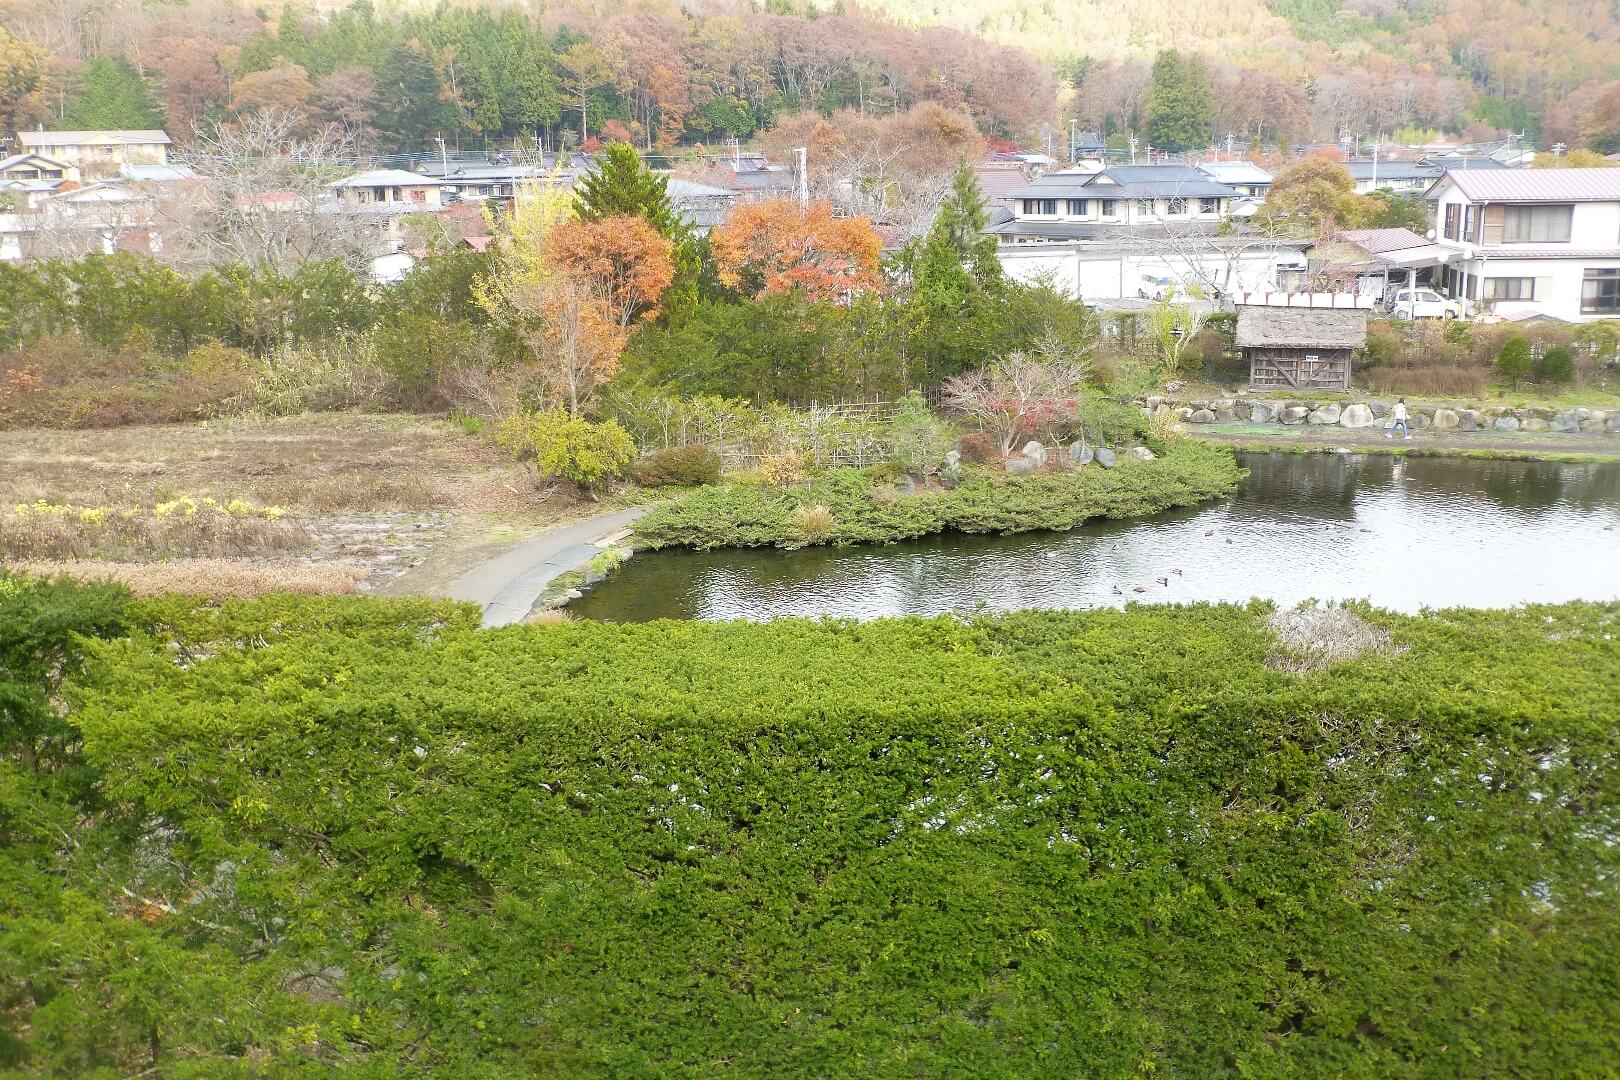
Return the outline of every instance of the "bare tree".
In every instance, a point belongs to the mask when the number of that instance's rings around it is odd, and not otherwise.
[[[173,261],[198,265],[233,263],[264,266],[285,274],[311,261],[338,259],[356,263],[375,253],[375,229],[356,215],[343,213],[325,186],[352,166],[355,154],[350,138],[334,124],[302,136],[307,121],[297,113],[271,108],[242,119],[238,125],[201,132],[179,158],[197,173],[197,182],[170,184],[158,204],[159,219],[168,238],[164,254]]]
[[[991,362],[987,367],[946,381],[944,388],[945,405],[963,413],[996,439],[1002,455],[1008,454],[1019,437],[1080,422],[1080,390],[1090,366],[1079,353],[1056,339],[1042,342],[1036,355],[1017,350]]]

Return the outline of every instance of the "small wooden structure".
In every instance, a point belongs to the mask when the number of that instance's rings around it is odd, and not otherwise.
[[[1366,312],[1358,309],[1259,306],[1239,306],[1235,343],[1241,348],[1249,364],[1249,388],[1255,390],[1349,390],[1352,353],[1366,341]]]

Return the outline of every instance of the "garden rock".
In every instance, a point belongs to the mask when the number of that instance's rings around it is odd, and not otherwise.
[[[1261,402],[1255,402],[1250,405],[1250,422],[1257,424],[1271,423],[1277,419],[1279,410],[1275,406]]]
[[[1005,472],[1012,474],[1032,474],[1036,468],[1036,464],[1031,458],[1016,455],[1006,459],[1004,466]]]
[[[1115,467],[1117,463],[1116,456],[1113,450],[1105,447],[1097,447],[1094,452],[1094,459],[1098,465],[1105,469],[1111,469]]]
[[[1092,462],[1094,458],[1094,449],[1082,439],[1069,445],[1067,452],[1072,462],[1077,465],[1083,466]]]
[[[909,473],[901,476],[897,483],[897,488],[900,495],[907,497],[917,495],[917,486],[914,478]]]
[[[1202,408],[1195,411],[1188,417],[1188,421],[1195,424],[1207,424],[1214,423],[1216,419],[1215,413],[1206,408]]]
[[[1515,417],[1510,415],[1499,417],[1494,423],[1494,430],[1510,432],[1519,430],[1520,426],[1520,421]]]
[[[1440,430],[1454,430],[1460,426],[1460,415],[1455,411],[1444,407],[1435,411],[1432,422],[1435,429]]]
[[[1391,411],[1391,404],[1384,402],[1375,401],[1370,403],[1370,408],[1374,417],[1381,419],[1388,416]]]
[[[1339,422],[1341,415],[1341,410],[1339,406],[1332,404],[1327,404],[1307,414],[1307,422],[1312,425],[1320,425],[1335,424]]]
[[[1195,411],[1192,407],[1183,406],[1175,410],[1175,414],[1178,420],[1182,422],[1189,422]]]
[[[1151,461],[1156,459],[1156,456],[1152,450],[1144,446],[1132,447],[1128,452],[1131,456],[1144,461]]]
[[[1045,447],[1041,443],[1032,440],[1024,445],[1022,452],[1023,456],[1031,460],[1037,469],[1046,464],[1047,455]]]
[[[1290,406],[1282,410],[1280,419],[1284,425],[1297,425],[1305,422],[1310,411],[1301,406]]]
[[[943,467],[947,470],[959,470],[961,461],[961,455],[959,451],[953,449],[949,451],[944,455],[943,462]]]
[[[1342,410],[1339,419],[1340,425],[1349,428],[1363,428],[1372,426],[1376,422],[1373,412],[1366,404],[1351,404]]]
[[[1608,417],[1605,422],[1605,429],[1611,432],[1620,432],[1620,413],[1616,413]]]
[[[1538,417],[1533,417],[1521,422],[1521,430],[1530,431],[1543,431],[1548,430],[1551,426],[1548,420]]]
[[[1589,433],[1601,433],[1606,429],[1603,421],[1592,419],[1580,422],[1580,430]]]
[[[1555,415],[1548,423],[1551,430],[1567,433],[1579,431],[1581,419],[1575,411],[1567,411]]]
[[[1477,411],[1469,409],[1457,410],[1459,430],[1466,432],[1478,431],[1480,425],[1480,415]]]

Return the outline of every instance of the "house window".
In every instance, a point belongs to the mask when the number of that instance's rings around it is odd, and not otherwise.
[[[1215,197],[1204,197],[1200,199],[1200,213],[1205,215],[1218,214],[1220,209],[1220,200]]]
[[[1587,269],[1583,278],[1581,308],[1582,314],[1620,315],[1620,269]]]
[[[1026,215],[1057,215],[1057,199],[1025,199],[1024,204],[1024,211]]]
[[[1101,199],[1101,216],[1108,218],[1117,216],[1117,200],[1111,199]]]
[[[1461,229],[1462,205],[1453,203],[1446,206],[1445,211],[1445,220],[1443,234],[1447,239],[1456,240],[1461,240]]]
[[[1515,277],[1513,278],[1484,278],[1484,300],[1517,300],[1528,301],[1534,299],[1534,277]]]
[[[1167,200],[1167,214],[1171,216],[1180,216],[1187,214],[1187,199],[1182,197],[1173,197]]]
[[[1137,215],[1153,215],[1155,211],[1155,203],[1153,199],[1136,199]]]
[[[1088,200],[1080,199],[1071,199],[1067,201],[1067,213],[1071,216],[1076,216],[1081,217],[1086,216],[1089,211]]]
[[[1541,205],[1515,206],[1509,205],[1505,211],[1504,243],[1565,242],[1570,241],[1573,206],[1568,205]]]

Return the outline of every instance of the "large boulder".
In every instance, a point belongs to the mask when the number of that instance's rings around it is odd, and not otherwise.
[[[1216,419],[1215,413],[1206,408],[1195,410],[1188,418],[1188,422],[1196,424],[1207,424],[1214,423]]]
[[[1082,438],[1070,444],[1067,448],[1067,452],[1072,462],[1076,465],[1081,466],[1091,463],[1094,458],[1094,449]]]
[[[1332,404],[1326,404],[1308,414],[1307,423],[1314,425],[1327,425],[1339,423],[1342,411],[1338,405]]]
[[[1373,426],[1377,421],[1368,405],[1358,403],[1349,405],[1342,410],[1339,419],[1339,424],[1347,428],[1364,428]]]
[[[1190,422],[1192,416],[1197,411],[1187,406],[1183,406],[1175,409],[1175,414],[1178,420],[1182,422]]]
[[[1499,431],[1510,432],[1519,430],[1520,426],[1520,421],[1516,417],[1509,415],[1504,415],[1496,419],[1493,425],[1494,429]]]
[[[1019,455],[1015,455],[1007,458],[1004,463],[1004,470],[1010,474],[1030,474],[1036,471],[1036,463],[1029,458]]]
[[[1460,416],[1454,409],[1440,408],[1435,411],[1432,423],[1433,427],[1438,430],[1456,430],[1460,425]]]
[[[1094,452],[1094,459],[1097,464],[1105,469],[1112,469],[1117,465],[1117,460],[1114,451],[1106,447],[1097,447]]]
[[[1250,422],[1256,424],[1265,424],[1274,422],[1278,416],[1279,410],[1276,406],[1263,402],[1253,402],[1250,406]]]
[[[1592,419],[1581,421],[1580,427],[1581,431],[1589,433],[1601,433],[1606,429],[1603,421]]]
[[[1132,448],[1128,451],[1129,455],[1143,461],[1151,461],[1156,459],[1156,456],[1152,450],[1144,446],[1138,446]]]
[[[1282,410],[1280,417],[1282,423],[1286,425],[1297,425],[1305,422],[1309,414],[1309,410],[1302,406],[1289,406]]]
[[[961,461],[961,453],[957,450],[953,449],[945,453],[943,460],[943,468],[950,470],[959,470]]]
[[[1572,433],[1580,430],[1581,419],[1574,410],[1557,413],[1548,423],[1551,430],[1567,433]]]
[[[1608,416],[1605,422],[1605,429],[1610,432],[1620,432],[1620,411]]]
[[[1532,417],[1521,422],[1520,429],[1526,431],[1548,431],[1551,425],[1549,421],[1540,417]]]
[[[1042,467],[1046,464],[1047,456],[1046,450],[1040,442],[1032,440],[1024,445],[1022,452],[1023,456],[1034,462],[1036,468]]]
[[[1370,403],[1370,408],[1375,418],[1381,419],[1389,415],[1392,407],[1388,402],[1375,401]]]
[[[1479,430],[1480,424],[1480,415],[1478,411],[1471,409],[1461,409],[1456,410],[1458,418],[1458,430],[1466,432],[1473,432]]]

